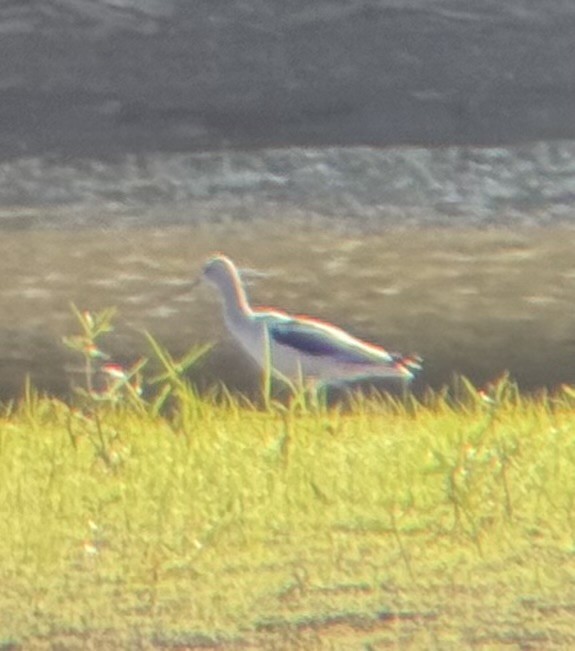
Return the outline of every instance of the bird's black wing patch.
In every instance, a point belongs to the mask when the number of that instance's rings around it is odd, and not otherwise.
[[[272,340],[279,344],[288,346],[304,354],[320,357],[329,356],[343,363],[356,364],[373,363],[377,361],[366,352],[348,347],[344,343],[340,344],[329,339],[329,335],[314,327],[297,321],[292,320],[270,326],[269,333]]]

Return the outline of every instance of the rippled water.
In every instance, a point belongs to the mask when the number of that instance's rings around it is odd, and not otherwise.
[[[38,386],[65,393],[79,367],[62,346],[61,337],[75,329],[70,302],[83,309],[118,308],[117,330],[106,343],[116,357],[124,362],[148,351],[142,332],[148,330],[177,354],[196,342],[214,341],[217,346],[198,376],[203,385],[218,380],[245,391],[253,390],[258,380],[258,372],[227,336],[215,294],[207,286],[186,294],[178,290],[196,274],[203,259],[214,250],[223,251],[243,266],[268,272],[248,288],[253,303],[272,305],[330,320],[360,336],[394,350],[419,353],[426,359],[422,383],[436,386],[450,379],[452,372],[461,372],[482,383],[508,368],[525,388],[575,381],[575,229],[478,230],[393,230],[386,232],[360,232],[327,221],[308,226],[291,219],[284,225],[263,223],[116,231],[6,232],[2,235],[0,310],[0,392],[4,397],[20,393],[27,372]]]

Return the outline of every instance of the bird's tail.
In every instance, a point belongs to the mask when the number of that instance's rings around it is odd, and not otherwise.
[[[392,354],[396,366],[406,371],[411,376],[409,380],[413,380],[421,371],[423,367],[423,359],[417,355],[412,355],[406,356],[399,354]]]

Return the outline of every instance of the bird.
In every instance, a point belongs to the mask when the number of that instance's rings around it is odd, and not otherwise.
[[[223,306],[224,320],[229,331],[248,355],[264,370],[268,367],[273,375],[289,382],[300,380],[315,382],[319,385],[337,384],[367,379],[392,379],[410,383],[421,368],[420,358],[403,356],[357,338],[337,326],[312,317],[289,314],[280,310],[264,308],[252,308],[248,300],[239,270],[229,257],[218,253],[209,257],[203,265],[199,280],[206,280],[218,290]]]

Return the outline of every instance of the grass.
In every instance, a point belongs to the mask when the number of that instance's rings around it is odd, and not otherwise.
[[[66,341],[86,359],[86,379],[72,403],[37,395],[29,385],[21,402],[7,407],[0,421],[0,649],[293,649],[554,649],[575,647],[575,390],[565,386],[553,395],[523,396],[507,377],[481,392],[461,378],[448,390],[422,398],[353,397],[348,405],[328,407],[300,392],[280,404],[267,394],[262,408],[222,391],[200,397],[184,379],[185,369],[207,351],[194,349],[184,360],[174,360],[150,339],[163,370],[145,384],[146,360],[127,370],[112,365],[98,347],[100,337],[111,328],[112,312],[95,315],[77,312],[82,334]]]

